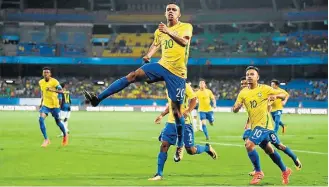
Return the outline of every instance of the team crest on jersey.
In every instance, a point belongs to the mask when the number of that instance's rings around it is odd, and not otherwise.
[[[262,97],[262,93],[260,92],[256,95],[258,95],[258,97]]]

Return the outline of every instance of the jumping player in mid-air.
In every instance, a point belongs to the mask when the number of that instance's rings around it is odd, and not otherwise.
[[[279,154],[271,145],[269,138],[274,133],[273,128],[273,122],[271,118],[270,114],[268,110],[268,103],[278,98],[284,99],[286,95],[277,91],[266,85],[258,84],[259,76],[259,71],[257,67],[249,66],[246,70],[246,78],[249,86],[241,90],[235,103],[233,107],[233,112],[236,113],[240,110],[243,105],[247,110],[252,131],[246,142],[245,146],[248,153],[248,156],[254,167],[256,172],[250,184],[258,184],[264,178],[264,174],[261,169],[260,164],[259,156],[255,148],[256,145],[260,145],[265,151],[276,165],[281,169],[282,173],[282,184],[289,184],[289,177],[293,171],[291,169],[285,166]]]
[[[47,147],[50,143],[50,141],[47,135],[46,130],[44,119],[48,116],[48,113],[51,113],[54,118],[56,123],[62,132],[64,136],[63,137],[62,145],[65,146],[68,144],[68,135],[65,130],[65,128],[63,124],[60,119],[60,103],[58,97],[58,93],[55,92],[55,90],[62,90],[62,88],[59,83],[56,79],[51,77],[51,72],[50,68],[47,67],[43,68],[43,76],[44,78],[39,81],[39,84],[41,91],[42,98],[41,99],[39,123],[40,124],[40,128],[44,138],[44,140],[41,146],[43,147]]]
[[[159,24],[157,29],[154,34],[154,40],[148,52],[143,58],[144,62],[149,62],[154,54],[161,48],[162,52],[162,56],[158,63],[147,63],[138,69],[115,81],[106,89],[98,95],[87,91],[83,91],[85,96],[92,106],[96,106],[103,100],[112,95],[121,91],[132,83],[139,81],[145,81],[149,83],[152,83],[160,81],[165,81],[169,97],[172,101],[171,105],[173,110],[177,126],[178,138],[181,142],[184,135],[184,117],[182,113],[182,104],[185,94],[185,84],[187,76],[187,65],[189,53],[189,48],[193,29],[192,24],[180,22],[179,19],[181,16],[180,7],[174,3],[170,3],[166,6],[165,15],[167,19],[167,24],[161,23]]]
[[[202,145],[194,145],[194,135],[193,128],[191,124],[191,117],[190,113],[196,105],[196,101],[197,99],[195,94],[193,91],[191,86],[187,83],[186,88],[185,96],[183,104],[184,115],[186,120],[185,122],[186,124],[184,128],[185,134],[183,142],[186,150],[188,154],[193,155],[197,154],[201,154],[205,152],[209,155],[214,159],[217,159],[217,154],[210,144]],[[153,177],[148,180],[161,180],[163,177],[163,171],[165,163],[167,159],[167,153],[171,145],[176,145],[177,135],[175,125],[175,120],[172,109],[171,107],[167,106],[166,110],[163,112],[156,118],[155,123],[159,124],[164,116],[168,114],[168,119],[165,127],[162,131],[159,139],[161,142],[160,151],[158,157],[158,163],[157,172],[154,177]],[[183,144],[179,145],[179,141],[178,143],[177,149],[180,154],[178,155],[175,154],[174,161],[178,162],[182,159],[183,155]],[[170,104],[170,99],[167,93],[167,98]]]

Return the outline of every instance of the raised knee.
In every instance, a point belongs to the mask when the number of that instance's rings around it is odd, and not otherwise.
[[[129,82],[135,82],[137,77],[137,75],[135,71],[131,72],[126,76],[126,77]]]
[[[167,151],[169,147],[169,144],[167,143],[162,143],[160,148],[162,152],[163,151]]]
[[[280,144],[276,146],[278,147],[277,148],[280,150],[284,151],[286,148],[284,145]]]

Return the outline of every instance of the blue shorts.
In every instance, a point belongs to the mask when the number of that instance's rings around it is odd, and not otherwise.
[[[251,141],[256,145],[258,145],[264,141],[267,142],[265,141],[269,142],[270,140],[270,135],[275,133],[274,132],[273,130],[266,129],[258,126],[254,128],[250,134],[249,139]]]
[[[200,120],[202,120],[206,119],[211,123],[215,122],[214,121],[214,115],[213,111],[209,111],[211,112],[199,112],[200,118]]]
[[[278,146],[281,142],[277,135],[273,132],[269,133],[269,136],[267,140],[263,141],[264,142],[259,145],[262,146],[262,144],[266,146],[267,143],[269,142],[275,146]],[[248,130],[245,130],[243,135],[242,138],[244,140],[250,137],[251,136],[253,131],[250,129],[246,129]]]
[[[51,112],[52,116],[56,119],[59,119],[60,112],[60,108],[49,108],[45,106],[42,106],[39,111],[41,113],[45,113],[47,116],[49,112],[50,114]]]
[[[168,90],[168,95],[170,99],[174,102],[179,102],[177,103],[182,104],[184,100],[185,92],[185,86],[186,80],[183,78],[179,77],[175,75],[165,68],[158,63],[147,63],[149,64],[145,64],[140,68],[144,71],[148,78],[148,83],[152,83],[160,81],[165,81],[167,90]]]
[[[163,129],[159,138],[160,141],[166,141],[171,145],[176,145],[177,139],[177,135],[176,124],[172,123],[166,123],[165,128]],[[185,124],[184,135],[184,140],[183,140],[185,147],[193,147],[194,145],[194,133],[192,125]]]
[[[282,110],[278,110],[274,112],[271,112],[271,113],[273,120],[275,120],[275,116],[281,116],[282,114]]]
[[[249,138],[251,133],[252,133],[252,130],[250,129],[246,129],[243,134],[242,137],[243,140],[245,140]]]

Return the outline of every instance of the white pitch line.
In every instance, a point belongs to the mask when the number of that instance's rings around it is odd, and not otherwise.
[[[235,147],[244,147],[244,145],[242,144],[235,144],[227,143],[211,142],[199,142],[202,143],[208,143],[218,145],[224,146]],[[313,154],[324,155],[328,155],[328,153],[322,152],[311,151],[301,150],[293,150],[291,151],[303,153]],[[158,139],[158,137],[152,137],[152,139]]]
[[[244,145],[238,144],[223,143],[213,142],[200,142],[203,143],[208,143],[212,144],[225,146],[236,147],[244,147]],[[303,150],[293,150],[291,151],[304,153],[315,154],[324,155],[328,155],[328,153],[322,152],[309,151]]]

